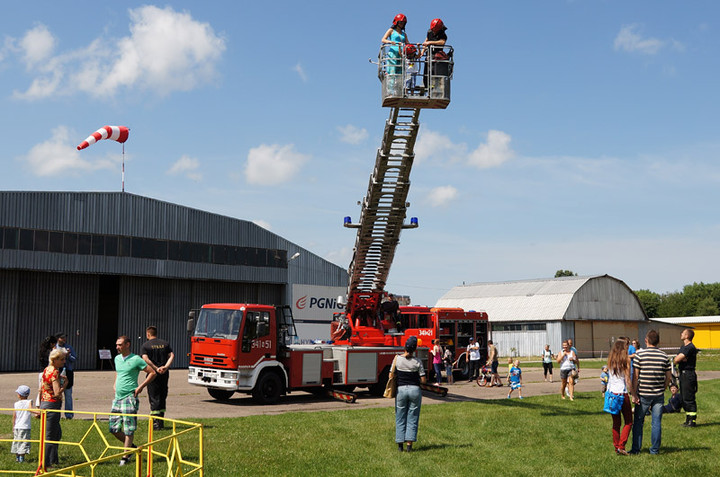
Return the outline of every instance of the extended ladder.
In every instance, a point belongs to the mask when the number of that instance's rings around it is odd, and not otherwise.
[[[345,227],[358,228],[353,257],[349,268],[348,305],[349,310],[357,311],[364,308],[369,311],[376,310],[382,292],[383,292],[402,229],[417,227],[417,219],[413,218],[410,224],[404,224],[408,204],[406,201],[410,185],[410,174],[414,159],[414,147],[418,132],[420,108],[392,108],[385,127],[382,145],[378,150],[374,170],[370,178],[367,194],[363,200],[359,224],[352,224],[349,216],[345,218]]]

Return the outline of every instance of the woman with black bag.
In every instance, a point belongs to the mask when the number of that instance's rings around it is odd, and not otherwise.
[[[632,425],[632,413],[630,399],[627,393],[631,386],[630,369],[630,359],[628,355],[628,344],[625,340],[619,339],[614,344],[609,354],[607,363],[609,375],[605,399],[605,411],[612,413],[613,424],[612,431],[614,448],[618,455],[629,455],[625,448]],[[621,431],[621,415],[624,420],[624,424]],[[622,399],[622,404],[616,402]]]
[[[396,412],[396,435],[395,440],[398,446],[398,450],[402,452],[405,442],[407,452],[411,452],[413,443],[417,440],[417,433],[422,396],[420,383],[426,383],[425,371],[421,361],[414,356],[417,346],[417,337],[411,335],[407,340],[405,346],[405,352],[395,358],[395,374],[397,378]]]

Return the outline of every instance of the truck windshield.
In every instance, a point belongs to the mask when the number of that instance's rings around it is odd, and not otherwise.
[[[208,309],[201,309],[194,332],[194,336],[211,338],[236,339],[241,326],[244,311],[238,310]]]

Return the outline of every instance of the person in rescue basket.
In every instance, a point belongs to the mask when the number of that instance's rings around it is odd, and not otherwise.
[[[396,357],[397,392],[395,413],[396,421],[396,434],[395,439],[399,451],[403,451],[405,442],[407,452],[411,452],[413,444],[417,439],[417,434],[422,396],[420,383],[426,383],[425,371],[421,361],[414,356],[417,346],[417,337],[411,335],[406,341],[404,353]]]
[[[409,42],[405,29],[407,18],[404,14],[398,14],[394,17],[392,25],[387,31],[381,40],[382,44],[388,44],[393,45],[387,51],[388,63],[389,67],[387,72],[389,75],[398,75],[402,74],[401,58],[404,51],[404,45]],[[389,81],[389,85],[394,84],[394,77],[392,76],[388,79],[393,81]]]

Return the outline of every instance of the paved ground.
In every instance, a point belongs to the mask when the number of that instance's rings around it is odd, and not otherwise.
[[[356,403],[350,404],[326,398],[321,398],[302,392],[296,392],[282,398],[279,404],[270,406],[256,405],[248,395],[237,394],[230,401],[221,403],[212,399],[204,388],[188,385],[187,380],[187,370],[176,369],[171,371],[167,418],[180,419],[223,417],[236,417],[301,411],[328,411],[392,406],[394,400],[374,397],[363,390],[359,392]],[[114,371],[81,371],[76,373],[74,392],[75,409],[79,411],[109,412],[113,394]],[[500,399],[506,397],[508,390],[506,386],[499,388],[482,388],[473,383],[464,382],[448,386],[449,394],[444,398],[425,393],[423,405],[437,403],[467,401],[486,399]],[[542,368],[524,368],[523,373],[523,393],[525,397],[559,393],[559,383],[543,382]],[[14,389],[21,383],[33,387],[37,384],[37,373],[2,373],[0,377],[0,389],[4,390],[5,399],[0,407],[12,407]],[[581,372],[580,380],[576,388],[578,392],[600,391],[599,370],[589,369]],[[720,378],[720,371],[699,372],[699,380]],[[149,414],[146,390],[141,397],[140,413]]]

